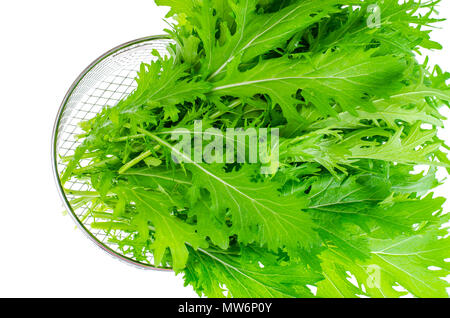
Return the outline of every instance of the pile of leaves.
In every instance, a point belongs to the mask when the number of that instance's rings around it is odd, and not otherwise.
[[[201,295],[212,297],[398,297],[409,293],[417,297],[447,297],[450,245],[446,224],[450,216],[443,211],[444,198],[434,196],[430,191],[442,183],[436,177],[438,171],[450,170],[447,147],[437,134],[445,119],[439,111],[450,102],[449,74],[417,60],[420,49],[441,49],[430,37],[430,27],[441,20],[434,18],[438,1],[399,1],[295,0],[156,0],[157,5],[170,6],[170,37],[174,40],[168,56],[159,56],[150,64],[143,64],[136,80],[138,89],[115,105],[109,105],[93,119],[82,123],[81,143],[61,176],[62,182],[82,180],[91,184],[93,191],[66,191],[77,197],[72,204],[90,206],[86,216],[93,217],[92,229],[105,231],[111,243],[136,260],[174,269]],[[280,133],[279,158],[271,174],[261,175],[261,164],[239,163],[210,164],[191,161],[176,164],[171,156],[176,146],[169,134],[178,129],[194,130],[195,121],[201,121],[203,128],[278,128]]]

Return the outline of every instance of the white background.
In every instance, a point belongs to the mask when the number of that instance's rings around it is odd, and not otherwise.
[[[85,67],[104,52],[124,42],[149,35],[161,34],[166,26],[162,19],[168,10],[155,7],[152,0],[86,0],[68,1],[52,0],[31,1],[2,1],[0,8],[0,243],[0,297],[197,297],[190,287],[184,288],[182,278],[169,272],[148,271],[140,270],[117,261],[96,247],[77,229],[69,216],[63,216],[63,208],[52,177],[50,155],[51,132],[59,105],[73,81]],[[444,51],[430,53],[432,60],[450,71],[450,24],[446,22],[441,24],[442,30],[435,31],[433,38],[446,45]],[[450,4],[444,1],[441,8],[442,16],[450,17]],[[448,197],[450,188],[448,184],[438,192]],[[448,141],[448,131],[440,133]]]

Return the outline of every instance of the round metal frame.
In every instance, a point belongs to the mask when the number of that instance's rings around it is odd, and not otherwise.
[[[52,137],[52,151],[51,149],[53,171],[58,190],[65,207],[83,233],[99,247],[110,255],[126,263],[145,269],[172,270],[168,268],[155,267],[151,262],[153,257],[149,254],[150,263],[139,262],[129,255],[124,255],[111,243],[107,242],[107,236],[100,231],[94,232],[89,229],[89,218],[84,218],[83,213],[88,207],[73,207],[70,202],[70,195],[66,194],[61,183],[60,176],[65,167],[62,157],[72,155],[78,144],[75,137],[79,132],[78,123],[93,117],[107,105],[112,106],[133,91],[136,85],[134,80],[142,62],[148,63],[157,58],[150,53],[155,49],[162,55],[167,54],[167,45],[173,42],[166,36],[161,35],[142,38],[119,45],[102,55],[89,65],[76,79],[66,94],[62,102],[54,125]],[[88,190],[91,186],[87,183],[73,182],[69,186],[74,190]]]

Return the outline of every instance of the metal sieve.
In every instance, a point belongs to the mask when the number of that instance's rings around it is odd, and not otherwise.
[[[72,206],[70,202],[76,197],[66,193],[63,189],[60,177],[67,165],[61,158],[73,155],[80,142],[75,137],[82,132],[78,124],[83,121],[90,119],[100,112],[105,106],[114,106],[123,98],[132,92],[136,87],[135,78],[142,62],[149,63],[157,58],[151,54],[155,49],[163,56],[168,54],[167,47],[172,42],[165,36],[152,36],[125,43],[109,51],[98,58],[81,73],[69,89],[60,107],[54,127],[52,139],[52,161],[54,174],[59,192],[66,208],[79,228],[98,246],[109,254],[127,263],[143,268],[156,268],[153,263],[153,257],[150,253],[147,258],[148,264],[133,258],[132,254],[125,254],[116,244],[109,242],[109,234],[101,230],[94,230],[89,225],[95,220],[88,213],[90,207],[88,203],[78,206]],[[63,187],[67,190],[78,191],[88,191],[93,189],[88,181],[68,180]]]

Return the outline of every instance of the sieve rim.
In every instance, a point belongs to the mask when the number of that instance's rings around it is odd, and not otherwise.
[[[167,40],[171,38],[167,35],[156,35],[154,36],[148,36],[129,41],[117,46],[101,55],[82,71],[69,88],[59,108],[53,128],[52,132],[51,149],[51,153],[52,169],[54,178],[60,197],[63,202],[64,206],[75,223],[88,238],[98,247],[114,258],[133,266],[142,269],[146,269],[162,271],[172,271],[171,267],[158,267],[154,265],[142,263],[131,258],[123,255],[115,251],[104,243],[97,239],[95,235],[91,233],[78,217],[72,207],[63,189],[58,171],[57,150],[58,137],[62,116],[73,93],[81,82],[90,71],[102,61],[120,51],[127,48],[138,44],[155,40]]]

